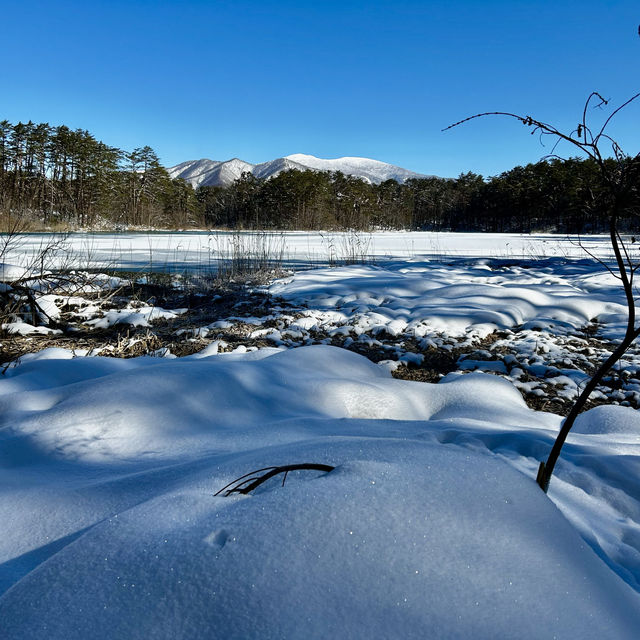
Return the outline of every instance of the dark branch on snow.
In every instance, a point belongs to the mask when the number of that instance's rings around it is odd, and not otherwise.
[[[316,463],[300,463],[298,464],[279,466],[272,466],[252,471],[236,479],[218,491],[213,495],[217,496],[222,495],[227,497],[236,493],[246,495],[276,475],[283,474],[282,486],[284,486],[288,473],[292,471],[309,470],[313,470],[328,473],[332,471],[335,467],[328,465]]]

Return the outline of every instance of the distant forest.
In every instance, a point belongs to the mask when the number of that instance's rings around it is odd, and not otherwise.
[[[441,231],[596,233],[607,230],[599,205],[598,172],[591,161],[574,158],[543,160],[487,178],[468,172],[454,179],[431,177],[411,180],[401,185],[392,179],[377,185],[337,172],[321,172],[290,170],[264,181],[245,173],[230,186],[193,188],[180,179],[171,179],[152,148],[147,146],[126,152],[98,141],[88,131],[32,122],[12,124],[5,120],[0,122],[0,218],[4,230],[19,223],[22,228],[176,228],[199,227],[245,229],[415,229]],[[621,229],[630,229],[631,220],[622,221]]]

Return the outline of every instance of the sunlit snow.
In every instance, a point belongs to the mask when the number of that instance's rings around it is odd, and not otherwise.
[[[377,249],[395,257],[375,263],[300,271],[271,285],[270,291],[300,308],[281,328],[266,327],[272,347],[219,354],[219,340],[194,356],[116,359],[56,348],[25,356],[6,368],[0,380],[0,632],[2,639],[147,638],[512,638],[635,638],[640,624],[640,417],[629,407],[603,405],[579,417],[545,497],[533,480],[540,460],[545,459],[561,423],[560,416],[528,409],[521,394],[528,384],[524,370],[507,358],[491,364],[470,358],[460,370],[482,369],[486,373],[451,373],[435,385],[391,378],[389,363],[374,364],[363,356],[330,345],[302,346],[315,327],[370,341],[377,331],[398,340],[424,340],[445,349],[447,336],[473,340],[497,328],[520,328],[526,367],[544,367],[537,353],[559,348],[540,328],[554,326],[560,336],[569,336],[594,317],[601,321],[603,334],[617,338],[625,322],[624,302],[615,282],[598,266],[579,260],[505,264],[459,255],[472,252],[471,238],[461,237],[449,260],[414,254],[401,261],[394,241]],[[248,497],[213,496],[230,481],[256,468],[312,461],[337,467],[330,473],[300,472],[276,478]],[[577,369],[554,370],[554,378],[570,394],[583,382]],[[133,322],[152,322],[143,307],[130,310]],[[234,322],[228,319],[201,329],[204,336]],[[254,332],[264,331],[260,319],[244,319]],[[108,312],[99,322],[129,321]],[[489,237],[477,241],[474,252],[497,240]],[[558,254],[575,246],[557,240]]]

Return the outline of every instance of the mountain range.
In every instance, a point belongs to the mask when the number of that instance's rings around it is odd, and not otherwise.
[[[202,186],[228,186],[245,172],[251,173],[258,178],[269,178],[289,169],[324,171],[339,171],[346,175],[358,177],[370,183],[378,184],[389,179],[402,183],[411,178],[422,178],[427,176],[376,160],[357,157],[345,157],[334,159],[323,159],[304,154],[294,154],[255,165],[236,158],[225,161],[217,161],[205,159],[187,161],[167,169],[172,178],[180,177],[195,188]]]

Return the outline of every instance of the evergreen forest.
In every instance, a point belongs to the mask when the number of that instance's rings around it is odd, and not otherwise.
[[[516,168],[488,178],[467,172],[456,178],[425,177],[400,184],[392,179],[377,185],[343,173],[289,170],[263,181],[246,172],[231,185],[193,188],[181,179],[172,179],[149,145],[128,152],[102,143],[86,130],[30,122],[13,124],[5,120],[0,122],[0,219],[4,230],[18,226],[22,229],[49,229],[188,228],[199,227],[245,229],[410,229],[439,231],[596,233],[607,231],[597,169],[591,160],[551,158]],[[620,230],[631,230],[632,220],[621,220]]]

